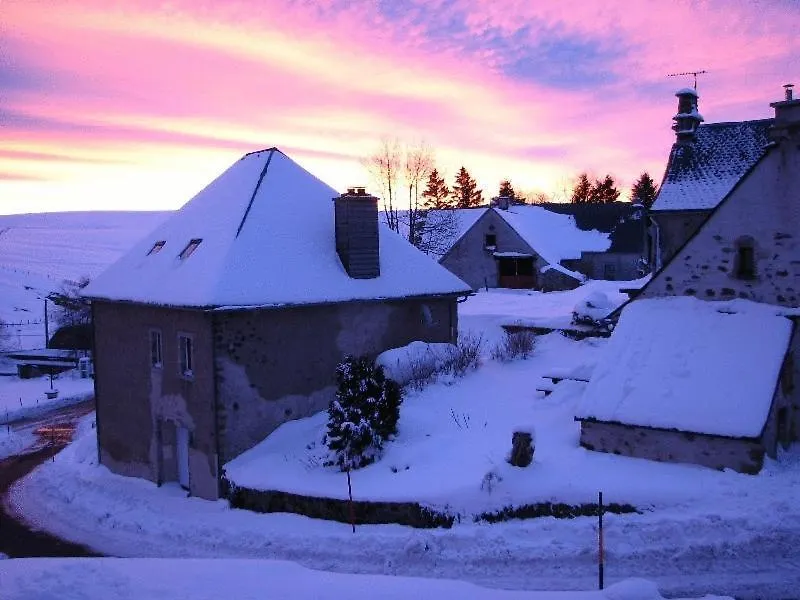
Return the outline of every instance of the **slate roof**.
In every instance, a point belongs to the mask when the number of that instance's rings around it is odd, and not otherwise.
[[[275,147],[243,156],[161,225],[83,289],[84,297],[162,305],[219,309],[314,304],[415,296],[465,294],[472,288],[381,224],[380,231],[380,275],[372,279],[351,279],[345,271],[335,249],[334,202],[338,192],[312,175]]]
[[[607,252],[630,253],[639,253],[644,251],[645,239],[646,219],[636,218],[636,208],[629,202],[617,201],[612,203],[602,204],[590,203],[586,204],[568,203],[546,203],[539,205],[552,212],[573,216],[579,229],[584,230],[596,230],[610,234],[611,245]]]
[[[709,210],[714,208],[730,191],[739,180],[762,156],[769,141],[767,132],[774,119],[764,119],[740,122],[702,124],[698,127],[694,142],[673,145],[659,193],[651,209],[652,212],[681,210]]]

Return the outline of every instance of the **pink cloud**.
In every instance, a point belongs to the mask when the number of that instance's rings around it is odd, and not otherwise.
[[[11,46],[25,69],[51,77],[50,85],[11,91],[3,108],[28,117],[28,122],[5,130],[0,147],[0,169],[10,160],[2,145],[34,153],[63,153],[65,148],[91,148],[92,154],[141,159],[133,147],[148,148],[147,165],[164,155],[208,148],[209,152],[277,145],[293,149],[336,178],[345,171],[351,180],[359,158],[373,149],[381,135],[429,141],[450,173],[463,163],[490,189],[503,177],[546,188],[581,170],[616,173],[627,184],[646,167],[658,178],[673,136],[668,127],[676,105],[670,91],[687,84],[688,78],[667,79],[667,73],[699,67],[710,71],[700,79],[701,110],[709,121],[764,117],[791,67],[794,32],[800,27],[797,12],[762,6],[679,2],[654,8],[617,0],[575,6],[554,0],[497,2],[417,0],[388,16],[374,2],[191,2],[184,0],[108,4],[94,1],[59,3],[42,12],[35,4],[13,3],[4,9],[15,26]],[[546,36],[571,43],[590,42],[610,79],[581,87],[556,85],[535,76],[515,77],[508,68],[532,55]],[[42,202],[57,193],[43,186],[39,192]],[[340,186],[353,182],[342,177],[330,183]],[[446,34],[454,18],[460,26]]]

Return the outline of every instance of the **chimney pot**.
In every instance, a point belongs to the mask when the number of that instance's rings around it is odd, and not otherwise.
[[[788,83],[783,86],[785,90],[785,101],[792,101],[793,99],[793,89],[794,85],[790,83]]]

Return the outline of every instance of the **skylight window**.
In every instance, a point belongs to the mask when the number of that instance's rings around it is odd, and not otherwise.
[[[156,241],[152,247],[148,252],[147,254],[148,256],[154,254],[158,253],[164,246],[166,242],[163,240],[159,240],[161,241]]]
[[[190,241],[180,254],[179,257],[182,261],[192,255],[202,241],[199,237]]]

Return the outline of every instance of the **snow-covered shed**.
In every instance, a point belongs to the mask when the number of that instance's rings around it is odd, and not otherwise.
[[[83,293],[92,300],[95,329],[97,417],[100,461],[114,471],[159,482],[177,480],[195,495],[216,499],[220,491],[221,465],[258,443],[281,423],[325,409],[334,393],[335,367],[344,355],[371,355],[415,341],[453,342],[457,334],[457,298],[471,290],[465,283],[378,222],[377,199],[356,187],[341,195],[275,148],[245,155],[92,282]]]
[[[504,208],[488,208],[465,229],[441,259],[440,263],[475,289],[482,287],[531,288],[547,291],[575,288],[585,279],[584,275],[564,265],[564,261],[579,260],[583,251],[606,251],[611,243],[608,234],[594,230],[581,230],[571,215],[559,214],[538,206],[508,205]]]
[[[635,300],[624,309],[602,359],[594,371],[575,413],[581,424],[580,444],[587,449],[661,461],[694,463],[720,469],[729,468],[752,474],[761,470],[764,455],[775,456],[778,443],[786,445],[795,437],[800,408],[796,401],[794,374],[790,353],[794,328],[792,321],[784,316],[785,309],[738,299],[730,302],[707,302],[687,297]]]
[[[685,88],[676,93],[678,100],[678,113],[673,117],[676,139],[671,149],[659,192],[650,210],[650,217],[654,225],[651,234],[651,260],[657,268],[666,263],[693,234],[713,210],[762,156],[769,141],[768,133],[774,119],[763,119],[737,122],[705,123],[698,111],[698,96],[696,90]]]

